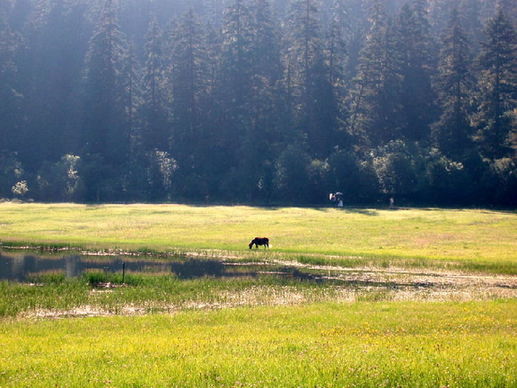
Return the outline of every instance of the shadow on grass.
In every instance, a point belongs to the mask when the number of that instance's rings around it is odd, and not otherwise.
[[[364,208],[344,208],[343,210],[347,213],[359,214],[363,215],[372,216],[377,216],[379,215],[378,211],[370,209]]]

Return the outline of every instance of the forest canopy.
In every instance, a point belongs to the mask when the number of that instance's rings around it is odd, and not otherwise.
[[[0,198],[87,202],[172,201],[265,204],[327,204],[329,192],[342,191],[346,204],[385,204],[391,196],[399,203],[427,205],[517,205],[517,67],[515,27],[517,4],[510,0],[68,0],[0,0]]]

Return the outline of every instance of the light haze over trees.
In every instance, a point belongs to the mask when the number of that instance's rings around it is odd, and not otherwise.
[[[265,204],[326,204],[329,192],[343,191],[346,204],[385,204],[392,195],[398,203],[448,205],[517,205],[517,68],[515,23],[517,19],[516,2],[504,0],[51,0],[1,0],[0,11],[0,197],[55,201],[107,202],[112,201],[178,201]]]

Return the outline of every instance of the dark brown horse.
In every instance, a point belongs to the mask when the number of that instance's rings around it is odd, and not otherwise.
[[[254,244],[257,249],[259,245],[262,246],[269,248],[269,239],[265,237],[259,238],[261,237],[255,237],[249,244],[249,249],[252,249],[252,247]]]

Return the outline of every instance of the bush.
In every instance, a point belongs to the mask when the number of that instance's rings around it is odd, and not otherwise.
[[[0,152],[0,197],[8,198],[12,198],[15,194],[12,189],[16,187],[16,185],[24,180],[25,173],[23,167],[21,163],[18,159],[16,153]]]
[[[339,191],[344,193],[345,202],[350,203],[370,203],[375,201],[379,195],[379,189],[376,176],[372,164],[369,160],[359,160],[355,153],[338,150],[330,156],[328,161],[329,167],[330,192]]]
[[[75,201],[80,199],[81,195],[81,189],[82,185],[78,170],[78,166],[80,162],[80,157],[72,154],[66,154],[57,162],[53,164],[47,162],[39,169],[36,180],[37,186],[37,199],[45,201]]]
[[[427,159],[426,166],[426,188],[424,197],[426,201],[435,204],[457,205],[471,202],[473,198],[473,194],[476,190],[475,186],[476,181],[472,179],[471,173],[462,162],[452,160],[436,150],[431,150]]]
[[[309,175],[308,168],[311,160],[306,151],[299,145],[289,145],[280,155],[276,163],[275,176],[274,182],[278,197],[282,200],[293,203],[306,203],[310,200],[306,192]]]
[[[375,151],[373,159],[373,165],[381,190],[385,194],[395,196],[404,200],[417,200],[422,193],[423,186],[425,186],[425,162],[422,156],[422,151],[418,144],[407,144],[400,140],[391,142],[384,146],[379,148]]]

